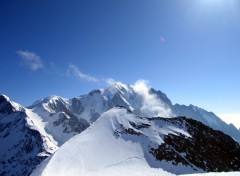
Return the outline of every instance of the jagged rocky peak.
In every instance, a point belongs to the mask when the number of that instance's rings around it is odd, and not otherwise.
[[[69,100],[62,97],[58,96],[53,95],[55,96],[50,96],[45,99],[45,103],[52,104],[56,104],[60,102],[65,103]]]
[[[101,89],[94,89],[96,90],[92,90],[88,95],[93,96],[95,94],[100,94],[104,91]]]
[[[24,111],[24,108],[20,105],[10,100],[10,98],[5,95],[1,94],[3,95],[0,95],[0,113],[7,113],[9,114],[13,112],[20,111]]]
[[[71,101],[71,106],[72,104],[71,109],[73,112],[73,113],[77,114],[81,114],[84,110],[84,108],[80,99],[78,98],[72,98]]]
[[[45,104],[50,104],[48,103],[52,104],[55,103],[59,101],[64,101],[68,100],[59,96],[53,95],[51,96],[49,96],[45,98],[35,101],[35,102],[29,107],[34,106],[40,105],[44,103]]]
[[[1,95],[0,98],[0,145],[0,176],[15,175],[30,175],[33,169],[45,159],[49,156],[56,151],[57,147],[52,139],[51,141],[51,136],[46,133],[41,127],[38,123],[40,119],[36,119],[37,115],[29,110],[14,102],[10,100],[7,96]]]
[[[9,97],[5,96],[7,95],[1,94],[0,97],[0,104],[1,104],[6,101],[10,101]]]
[[[46,110],[52,113],[64,111],[65,110],[67,105],[69,104],[68,101],[70,100],[61,97],[59,96],[49,96],[49,97],[39,100],[34,103],[30,106],[27,107],[31,109],[37,107],[42,107]]]

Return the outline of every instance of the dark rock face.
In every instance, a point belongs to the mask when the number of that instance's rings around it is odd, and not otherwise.
[[[69,116],[67,117],[65,113],[60,113],[59,115],[59,119],[53,122],[54,126],[58,126],[61,125],[63,127],[64,131],[62,132],[67,133],[75,132],[76,134],[80,133],[88,127],[89,127],[89,123],[84,119],[79,119],[75,116],[72,114],[68,114]]]
[[[66,112],[64,111],[68,112],[69,110],[66,106],[64,102],[60,100],[55,100],[54,103],[49,103],[49,105],[48,105],[53,111],[58,112]]]
[[[127,108],[129,108],[129,106],[123,99],[120,94],[121,93],[117,93],[113,96],[112,100],[113,106],[118,106],[116,105],[121,106]]]
[[[16,110],[15,108],[11,103],[8,98],[9,97],[3,96],[5,95],[0,95],[0,113],[5,113],[9,114],[15,112]]]
[[[96,113],[94,109],[91,109],[90,113],[91,117],[90,122],[94,123],[92,122],[95,122],[99,117],[100,115],[97,111]]]
[[[0,175],[3,176],[13,175],[16,176],[29,175],[36,166],[48,156],[45,155],[41,156],[38,154],[44,152],[43,145],[43,141],[39,132],[31,129],[25,126],[26,122],[25,118],[26,116],[24,112],[16,112],[9,115],[5,114],[0,114],[0,171]]]
[[[240,134],[236,127],[230,124],[231,125],[228,125],[213,113],[197,107],[192,105],[188,106],[176,104],[172,106],[173,113],[176,114],[178,115],[176,116],[183,116],[199,121],[208,126],[216,130],[222,131],[233,138],[240,144]]]
[[[91,91],[88,95],[93,96],[95,94],[101,94],[101,91],[98,89],[96,90]]]
[[[237,171],[240,171],[240,148],[239,144],[230,137],[219,131],[214,130],[205,125],[200,122],[182,117],[181,118],[165,119],[159,119],[159,120],[168,122],[186,129],[188,133],[193,137],[187,138],[181,134],[177,135],[171,134],[164,136],[165,143],[161,145],[157,148],[152,148],[148,151],[158,160],[161,161],[163,160],[171,162],[175,165],[181,164],[192,167],[194,169],[199,168],[207,172]]]
[[[72,104],[71,109],[73,113],[77,114],[81,114],[84,110],[84,108],[80,100],[76,98],[73,98],[72,100]]]
[[[72,105],[69,109],[65,103],[65,102],[60,99],[54,101],[54,103],[49,103],[48,105],[54,112],[55,113],[51,113],[51,116],[55,115],[59,113],[59,115],[58,120],[57,120],[53,122],[54,126],[59,126],[59,125],[63,127],[63,133],[69,133],[74,132],[74,134],[78,134],[80,133],[88,127],[89,127],[89,124],[85,119],[77,118],[75,114],[81,114],[84,110],[84,108],[80,100],[76,98],[73,98],[72,101]]]
[[[158,117],[150,118],[135,117],[129,123],[118,124],[113,134],[116,138],[120,137],[127,140],[138,143],[144,148],[144,154],[149,164],[154,163],[151,167],[162,167],[163,169],[176,174],[200,172],[217,172],[240,171],[240,145],[229,136],[220,131],[214,130],[211,128],[198,121],[184,117],[170,118],[162,118]],[[161,144],[160,145],[152,142],[151,138],[158,138]],[[175,166],[179,168],[188,169],[188,171],[177,170],[173,171]],[[167,167],[161,164],[163,163],[167,163]],[[172,129],[174,131],[168,131],[168,129]]]

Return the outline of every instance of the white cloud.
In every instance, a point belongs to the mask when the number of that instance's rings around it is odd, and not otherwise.
[[[224,121],[229,124],[231,123],[239,129],[240,129],[240,113],[218,113],[217,115]]]
[[[69,75],[72,74],[77,78],[83,80],[90,82],[98,82],[100,81],[96,78],[86,74],[82,73],[76,65],[70,64],[69,65],[67,71],[67,72]]]
[[[150,113],[150,116],[155,116],[168,117],[172,116],[172,113],[170,108],[164,103],[155,95],[154,94],[150,94],[150,88],[148,84],[148,81],[144,80],[138,80],[137,82],[132,85],[131,86],[135,92],[139,94],[142,98],[143,99],[142,104],[141,111],[145,114],[149,116]]]
[[[38,70],[42,68],[44,67],[42,66],[44,66],[42,61],[40,57],[41,56],[39,56],[33,52],[19,50],[18,52],[17,50],[17,54],[21,57],[22,61],[21,59],[22,63],[21,64],[25,66],[26,66],[32,70]]]

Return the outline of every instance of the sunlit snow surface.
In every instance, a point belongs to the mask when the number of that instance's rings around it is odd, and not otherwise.
[[[33,175],[37,175],[50,176],[54,175],[63,176],[69,175],[74,176],[82,175],[86,176],[119,175],[137,175],[151,176],[164,175],[162,176],[174,175],[160,169],[151,168],[152,163],[146,160],[146,156],[144,156],[144,151],[147,150],[146,146],[141,145],[141,142],[134,142],[126,137],[118,137],[114,135],[116,129],[118,129],[119,124],[120,124],[128,129],[129,122],[133,121],[137,119],[133,114],[129,114],[126,109],[113,108],[109,111],[105,112],[95,123],[83,132],[68,141],[47,161],[34,171]],[[150,141],[158,145],[164,141],[153,134],[153,131],[145,131],[141,131],[147,136],[154,136]],[[179,129],[174,129],[166,127],[161,128],[163,133],[173,133],[177,130],[180,133]],[[186,133],[182,129],[181,133]],[[187,169],[186,167],[181,169]]]
[[[191,167],[188,167],[180,165],[176,166],[164,161],[158,162],[148,153],[148,144],[155,145],[157,146],[164,142],[159,135],[160,134],[166,135],[170,133],[177,135],[179,133],[187,137],[191,137],[186,131],[185,129],[181,129],[170,125],[171,124],[150,121],[137,117],[126,110],[121,108],[114,108],[104,113],[95,123],[93,123],[90,127],[80,134],[75,136],[61,146],[53,156],[43,163],[33,172],[32,176],[50,176],[54,175],[63,176],[77,176],[81,175],[86,176],[126,176],[130,175],[139,176],[166,176],[175,175],[163,170],[164,169],[168,170],[174,173],[194,173]],[[121,130],[121,127],[129,130],[131,123],[140,124],[148,124],[152,127],[140,129],[136,132],[142,133],[144,137],[126,134],[120,132],[120,136],[116,135],[116,131]],[[204,171],[198,170],[198,173]],[[233,173],[227,173],[230,175]]]

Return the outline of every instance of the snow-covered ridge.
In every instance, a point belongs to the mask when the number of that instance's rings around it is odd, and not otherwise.
[[[48,97],[39,101],[28,107],[38,114],[48,123],[51,118],[56,117],[55,121],[60,117],[55,113],[61,113],[63,112],[70,117],[77,118],[80,122],[83,123],[81,131],[98,119],[99,116],[106,111],[116,106],[121,106],[131,111],[137,115],[147,117],[159,116],[164,117],[185,116],[199,121],[213,128],[214,129],[222,131],[232,137],[240,143],[240,131],[233,126],[227,124],[214,114],[198,107],[193,105],[188,106],[176,104],[174,106],[166,95],[160,91],[157,91],[151,88],[143,81],[140,81],[131,85],[126,85],[119,82],[111,82],[106,88],[94,90],[87,94],[74,98],[68,99],[57,96]],[[62,132],[63,136],[61,141],[58,141],[60,145],[79,132],[70,132],[67,136]],[[68,125],[70,129],[72,125]],[[67,130],[70,131],[75,131],[73,130]],[[54,123],[52,122],[48,124]]]
[[[7,96],[1,95],[0,98],[0,162],[0,175],[29,175],[36,166],[42,161],[46,158],[54,153],[57,149],[56,143],[49,133],[48,135],[45,131],[39,124],[40,117],[36,114],[27,109],[20,105],[10,100]]]
[[[19,111],[24,111],[23,105],[22,107],[21,105],[10,100],[10,98],[5,95],[0,95],[0,109],[1,109],[0,113],[9,113]]]
[[[164,141],[156,133],[157,127],[147,129],[143,128],[149,126],[151,122],[146,119],[137,118],[135,115],[129,113],[126,109],[118,108],[114,108],[109,111],[105,112],[93,125],[83,132],[66,142],[56,153],[47,164],[45,163],[45,167],[37,169],[33,175],[44,175],[46,176],[55,174],[58,175],[84,175],[88,176],[99,175],[111,175],[109,174],[120,175],[131,174],[133,170],[136,175],[142,175],[143,173],[147,175],[172,175],[160,169],[151,168],[145,158],[144,153],[147,148],[143,149],[144,142],[148,143],[150,142],[156,145],[160,145]],[[179,133],[179,131],[186,133],[181,129],[178,130],[165,127],[161,130],[157,130],[166,134],[171,133]],[[141,139],[142,143],[137,141],[134,136],[128,135],[128,133],[138,134],[142,135]],[[149,142],[145,141],[144,136],[149,137]],[[133,124],[137,125],[133,129]],[[143,129],[139,129],[141,125]]]
[[[229,137],[220,132],[215,131],[197,121],[184,118],[175,118],[169,119],[156,117],[154,118],[146,118],[138,117],[130,112],[126,109],[117,107],[111,109],[100,116],[100,118],[81,134],[75,136],[60,147],[58,151],[52,156],[50,160],[41,165],[32,175],[38,176],[42,175],[46,176],[51,175],[82,175],[91,176],[99,175],[99,176],[112,174],[117,175],[133,174],[140,175],[172,175],[166,171],[176,174],[203,172],[213,169],[219,170],[223,169],[221,163],[226,164],[227,160],[221,160],[221,154],[217,151],[227,152],[227,150],[235,150],[240,154],[240,147]],[[207,157],[206,153],[192,150],[197,147],[203,147],[210,144],[214,149],[206,149],[206,152],[211,152],[220,163],[216,165],[214,159]],[[233,165],[227,164],[226,170],[231,169],[238,169],[234,167],[240,160],[240,156],[236,159],[232,158]],[[234,149],[227,148],[222,148],[222,139],[228,141],[229,145],[237,147]],[[196,136],[213,136],[214,140],[212,139],[207,140],[202,138],[202,144]],[[205,162],[205,167],[201,161],[196,158],[202,158]]]

